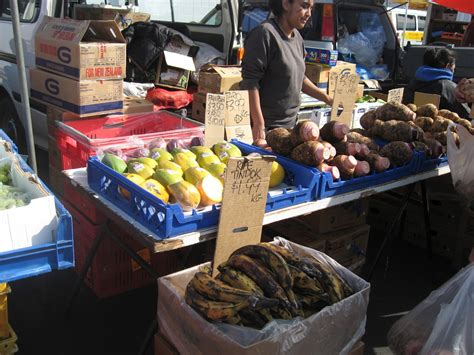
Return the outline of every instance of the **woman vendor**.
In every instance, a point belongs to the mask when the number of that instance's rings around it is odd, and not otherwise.
[[[244,56],[242,64],[242,76],[241,89],[249,91],[249,98],[253,137],[254,141],[265,138],[265,131],[278,127],[291,128],[295,125],[301,99],[301,91],[328,104],[332,104],[332,100],[325,92],[314,85],[305,75],[305,54],[303,38],[297,30],[303,28],[310,17],[313,4],[313,0],[270,0],[269,5],[274,17],[253,29],[247,36],[244,47]]]

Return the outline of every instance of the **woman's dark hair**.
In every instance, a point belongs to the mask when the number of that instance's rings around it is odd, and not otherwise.
[[[435,68],[440,68],[438,69],[446,68],[447,65],[451,65],[455,63],[455,56],[454,52],[448,49],[444,48],[438,49],[440,48],[430,48],[425,51],[423,58],[423,64]]]
[[[282,1],[284,0],[269,0],[269,7],[271,11],[274,15],[275,17],[279,17],[283,15],[284,11]],[[289,0],[290,3],[294,2],[292,1],[294,0]]]

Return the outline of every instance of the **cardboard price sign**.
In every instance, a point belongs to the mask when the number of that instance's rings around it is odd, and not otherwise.
[[[250,113],[248,91],[228,91],[224,93],[226,102],[226,112],[225,116],[226,134],[227,140],[231,140],[232,137],[250,144],[252,143],[252,133],[250,125]]]
[[[261,239],[261,234],[272,164],[275,158],[271,156],[248,158],[230,158],[228,162],[225,179],[222,205],[220,213],[219,225],[213,264],[213,276],[217,275],[217,266],[226,261],[233,252],[242,246],[259,243]]]
[[[387,100],[387,102],[391,102],[402,103],[404,94],[404,88],[399,88],[395,89],[389,90]]]
[[[328,87],[328,95],[333,98],[335,93],[337,83],[341,77],[356,73],[356,68],[355,64],[345,63],[341,63],[340,65],[338,61],[338,65],[330,69]]]
[[[418,107],[422,106],[429,103],[433,104],[438,108],[439,108],[440,100],[440,95],[423,93],[421,92],[415,92],[414,97],[414,104]]]
[[[355,102],[359,80],[359,76],[356,74],[347,74],[338,76],[335,89],[331,114],[331,120],[339,121],[346,124],[352,128],[352,123],[353,109],[355,105]],[[340,109],[342,106],[342,112]]]
[[[205,146],[209,147],[223,140],[224,138],[225,112],[226,104],[224,95],[214,94],[207,94],[206,102],[205,121]]]

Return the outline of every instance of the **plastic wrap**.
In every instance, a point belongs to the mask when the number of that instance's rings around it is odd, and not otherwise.
[[[316,313],[305,319],[299,317],[288,321],[276,320],[269,323],[261,330],[219,323],[210,323],[185,303],[184,294],[186,286],[197,270],[209,263],[195,267],[158,279],[158,319],[160,330],[181,354],[242,354],[347,354],[362,336],[365,330],[367,308],[369,300],[370,284],[360,278],[324,254],[317,251],[288,241],[282,238],[276,238],[277,243],[299,254],[317,258],[333,266],[355,291],[353,295]]]
[[[461,196],[468,201],[474,201],[474,136],[469,133],[462,125],[456,125],[459,138],[459,147],[456,145],[453,133],[451,131],[451,126],[448,130],[447,139],[447,147],[448,161],[450,168],[454,186]]]
[[[474,264],[463,269],[439,288],[431,293],[428,297],[393,325],[388,334],[388,340],[391,350],[397,354],[416,355],[414,354],[427,355],[443,354],[450,355],[465,355],[474,354]]]

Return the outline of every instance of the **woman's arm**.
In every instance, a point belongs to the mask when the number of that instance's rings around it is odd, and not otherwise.
[[[265,139],[265,124],[263,115],[260,104],[260,98],[258,89],[248,89],[249,97],[250,114],[252,122],[252,128],[253,140],[254,142],[259,139]]]
[[[326,103],[326,104],[331,105],[332,105],[333,101],[333,99],[322,90],[319,88],[313,83],[305,76],[302,87],[302,91],[306,94]]]

